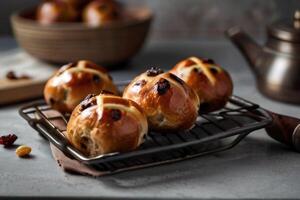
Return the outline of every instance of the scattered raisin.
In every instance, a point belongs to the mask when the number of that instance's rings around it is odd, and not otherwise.
[[[159,68],[155,67],[151,67],[150,69],[146,71],[147,76],[156,76],[164,72],[163,71],[163,70]]]
[[[97,83],[100,83],[101,79],[98,75],[93,75],[92,79],[95,83],[99,84]]]
[[[27,79],[30,79],[31,77],[27,75],[23,75],[17,76],[14,71],[9,71],[8,73],[7,71],[6,78],[10,80]]]
[[[117,121],[121,119],[122,115],[121,111],[117,109],[112,109],[110,113],[111,114],[111,118],[115,121]]]
[[[12,145],[17,139],[18,137],[14,134],[9,134],[7,135],[1,136],[0,139],[0,144],[4,145],[4,147],[8,147]]]
[[[169,75],[171,79],[172,79],[182,85],[184,84],[184,81],[175,75],[171,73]]]
[[[204,60],[203,58],[203,63],[211,64],[215,64],[214,60],[205,58]]]
[[[8,79],[13,80],[17,79],[17,78],[16,74],[12,71],[8,71],[10,72],[7,72],[6,77]]]
[[[156,86],[157,84],[157,91],[159,95],[162,95],[166,93],[170,87],[170,85],[169,81],[163,78],[162,78],[157,82]]]

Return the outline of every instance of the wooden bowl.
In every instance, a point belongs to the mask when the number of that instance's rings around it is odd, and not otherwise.
[[[145,7],[138,7],[134,8],[125,8],[122,20],[118,21],[99,27],[91,27],[81,22],[56,23],[49,25],[42,25],[35,20],[35,9],[22,11],[12,15],[11,20],[14,33],[19,45],[23,48],[30,54],[35,57],[49,62],[60,63],[66,63],[76,61],[83,59],[92,61],[100,64],[111,65],[119,64],[127,61],[135,55],[141,48],[149,31],[150,26],[152,19],[152,14],[151,10]]]

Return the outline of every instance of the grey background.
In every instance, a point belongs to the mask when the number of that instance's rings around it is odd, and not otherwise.
[[[264,31],[266,25],[275,20],[282,17],[287,18],[292,17],[293,13],[297,8],[300,9],[300,0],[119,0],[129,4],[145,4],[150,6],[154,11],[156,16],[151,36],[152,39],[160,39],[187,38],[191,39],[198,38],[218,38],[223,37],[223,31],[234,25],[238,25],[241,26],[249,32],[259,37],[263,35]],[[9,16],[13,11],[29,7],[38,3],[41,0],[10,0],[8,1],[0,0],[0,34],[10,34],[11,30],[9,24]]]

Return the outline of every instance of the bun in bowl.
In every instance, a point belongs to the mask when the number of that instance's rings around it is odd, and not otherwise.
[[[46,25],[55,23],[60,22],[74,22],[78,20],[81,14],[75,7],[65,1],[59,0],[48,0],[44,2],[43,2],[38,6],[36,16],[37,21],[42,24]]]
[[[111,22],[118,19],[120,14],[120,9],[121,11],[120,5],[116,2],[112,0],[96,0],[92,1],[87,5],[83,11],[83,22],[91,26],[100,26],[109,22]]]

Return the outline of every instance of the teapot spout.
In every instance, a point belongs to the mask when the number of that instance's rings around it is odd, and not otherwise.
[[[233,27],[226,31],[226,34],[231,40],[238,48],[242,53],[246,59],[252,69],[255,74],[259,73],[259,69],[256,66],[256,61],[258,57],[262,52],[262,47],[259,45],[253,40],[245,33],[239,28],[237,27]]]

